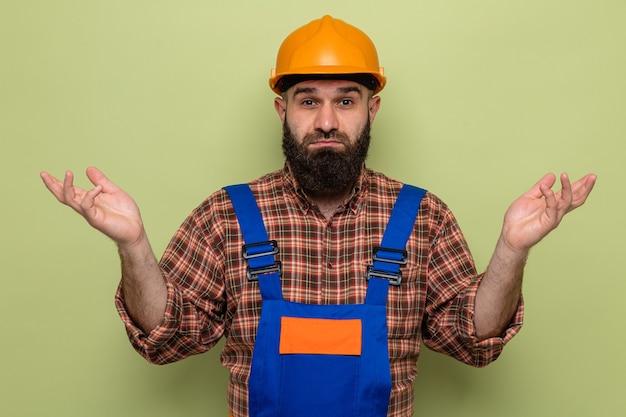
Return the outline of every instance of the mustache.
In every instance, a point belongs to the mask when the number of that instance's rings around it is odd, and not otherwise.
[[[315,131],[311,133],[307,134],[303,137],[303,145],[306,146],[318,142],[331,139],[335,141],[339,142],[345,145],[350,145],[349,137],[345,134],[337,130],[334,130],[329,132],[319,131]]]

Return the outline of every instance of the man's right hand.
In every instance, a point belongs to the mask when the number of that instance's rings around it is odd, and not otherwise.
[[[144,229],[139,210],[134,200],[126,193],[109,180],[101,171],[94,167],[89,167],[86,175],[95,187],[90,190],[85,190],[73,185],[74,176],[71,171],[67,171],[63,182],[44,171],[40,175],[46,186],[59,202],[69,206],[86,219],[89,224],[111,238],[117,243],[122,266],[122,290],[126,309],[136,324],[147,333],[159,325],[164,315],[167,299],[167,289]]]
[[[83,217],[93,227],[113,239],[121,248],[135,246],[144,236],[144,229],[139,210],[134,200],[126,193],[107,178],[101,171],[94,167],[89,167],[85,173],[95,187],[87,191],[73,185],[74,177],[72,171],[66,171],[63,182],[46,172],[40,174],[45,185],[58,201],[72,208]]]

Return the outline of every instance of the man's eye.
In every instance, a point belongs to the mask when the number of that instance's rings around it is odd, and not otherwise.
[[[309,99],[305,100],[303,100],[302,104],[306,106],[310,106],[314,105],[314,101]]]
[[[343,106],[347,106],[352,104],[354,102],[350,99],[342,99],[340,102],[341,105]]]

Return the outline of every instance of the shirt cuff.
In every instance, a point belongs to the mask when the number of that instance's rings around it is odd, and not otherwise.
[[[169,341],[174,337],[180,325],[182,317],[182,312],[179,306],[182,305],[182,298],[172,283],[165,276],[164,278],[167,290],[167,297],[165,313],[160,324],[149,333],[147,334],[136,324],[130,316],[126,307],[123,291],[121,283],[118,287],[115,297],[115,303],[117,311],[125,326],[130,341],[134,348],[143,356],[150,360],[150,354]]]
[[[461,338],[466,341],[471,351],[475,352],[474,358],[479,358],[475,366],[483,366],[488,364],[495,360],[500,354],[504,346],[520,331],[523,324],[524,310],[524,302],[521,296],[516,311],[508,325],[501,335],[485,339],[479,341],[476,335],[475,323],[474,322],[476,294],[480,283],[482,279],[482,275],[471,285],[466,290],[466,294],[459,309],[459,313],[460,326],[458,326]]]

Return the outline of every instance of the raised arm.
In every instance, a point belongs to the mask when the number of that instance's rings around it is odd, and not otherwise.
[[[478,340],[501,335],[517,308],[521,295],[523,271],[528,254],[531,248],[559,225],[565,215],[583,204],[592,190],[597,177],[592,173],[571,184],[567,174],[562,174],[560,178],[562,189],[556,193],[551,190],[557,179],[553,174],[547,174],[528,191],[512,203],[506,212],[502,231],[492,258],[477,292],[474,321]]]
[[[89,167],[86,173],[94,188],[87,191],[73,185],[74,176],[71,171],[66,171],[63,182],[46,172],[41,172],[41,177],[46,187],[61,203],[70,207],[82,216],[90,225],[115,241],[118,247],[122,266],[122,288],[127,310],[138,326],[147,333],[160,324],[164,314],[167,295],[166,286],[144,229],[139,209],[132,198],[108,179],[101,171],[94,167]]]

